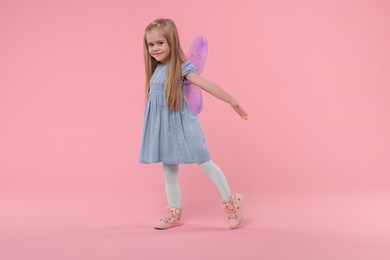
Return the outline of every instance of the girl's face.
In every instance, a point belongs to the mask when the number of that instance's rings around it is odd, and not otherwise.
[[[151,31],[146,33],[146,39],[148,47],[149,54],[154,58],[160,63],[166,63],[170,58],[170,48],[167,42],[166,37],[164,37],[160,31],[156,29],[152,29]]]

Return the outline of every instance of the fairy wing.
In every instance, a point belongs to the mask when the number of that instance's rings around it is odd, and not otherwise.
[[[195,66],[199,75],[202,72],[207,58],[208,51],[208,47],[207,38],[203,36],[198,36],[192,43],[187,54],[186,59],[192,62]],[[185,93],[184,97],[190,108],[195,115],[197,115],[201,112],[203,105],[203,100],[201,91],[200,87],[189,82],[185,81]]]

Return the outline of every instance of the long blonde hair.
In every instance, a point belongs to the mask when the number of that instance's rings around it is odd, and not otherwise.
[[[182,100],[182,93],[181,66],[185,59],[185,57],[180,45],[179,36],[175,23],[170,19],[160,18],[155,20],[146,27],[144,37],[144,55],[146,79],[145,88],[145,99],[147,96],[149,91],[149,87],[151,77],[158,64],[158,62],[149,54],[148,45],[146,38],[146,34],[154,29],[158,29],[166,39],[170,50],[169,63],[164,88],[166,100],[169,110],[169,111],[178,110],[180,109]]]

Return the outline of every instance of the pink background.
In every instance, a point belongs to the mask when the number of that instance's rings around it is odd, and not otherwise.
[[[386,1],[289,1],[285,0],[265,1],[116,1],[0,1],[0,255],[2,259],[154,259],[211,259],[219,257],[244,259],[389,259],[390,218],[390,72],[390,4]],[[138,160],[143,114],[144,72],[142,46],[143,29],[157,17],[172,17],[178,27],[184,50],[197,35],[202,34],[209,39],[209,56],[203,76],[221,86],[236,98],[249,113],[249,121],[244,121],[225,103],[204,93],[204,109],[199,118],[212,159],[224,170],[232,190],[243,193],[246,198],[245,220],[241,229],[231,232],[226,230],[218,192],[197,165],[182,165],[180,178],[186,224],[178,229],[161,232],[152,229],[151,224],[160,217],[166,204],[161,165],[141,165]]]

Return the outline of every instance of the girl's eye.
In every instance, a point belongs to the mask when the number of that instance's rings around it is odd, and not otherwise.
[[[152,44],[148,44],[148,47],[152,47],[154,45]]]
[[[159,45],[161,45],[165,42],[158,42]]]

